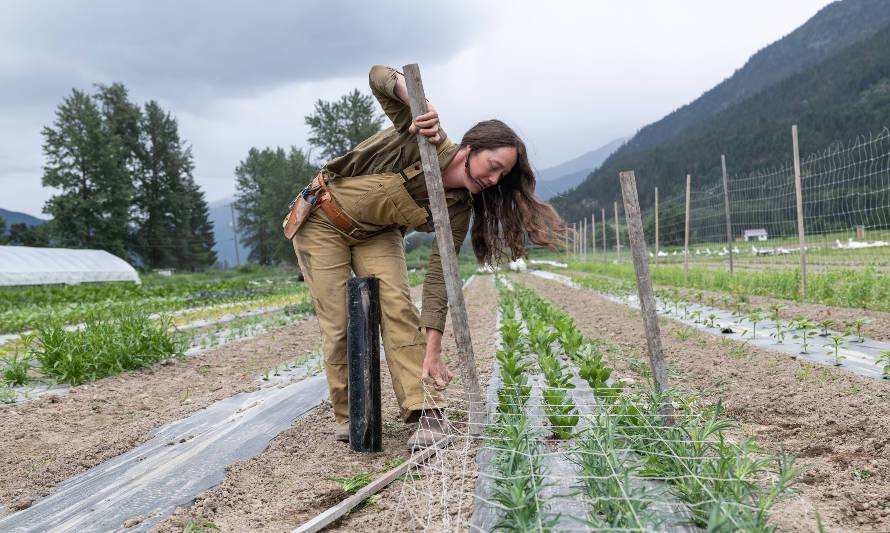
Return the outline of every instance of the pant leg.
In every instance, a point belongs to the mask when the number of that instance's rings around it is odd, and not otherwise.
[[[425,334],[421,331],[419,312],[411,300],[402,237],[399,228],[393,228],[363,241],[353,246],[352,253],[353,268],[357,275],[363,277],[373,276],[379,278],[381,318],[381,329],[385,353],[394,389],[404,421],[413,418],[414,412],[423,409],[442,406],[441,396],[434,392],[425,398],[423,386],[420,379],[426,347]]]
[[[312,296],[321,333],[326,375],[335,418],[338,423],[345,422],[349,418],[348,395],[348,370],[346,354],[347,310],[347,284],[352,272],[350,243],[316,209],[293,238],[294,249],[304,273],[305,281]]]

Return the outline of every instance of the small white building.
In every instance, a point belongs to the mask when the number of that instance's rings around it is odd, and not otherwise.
[[[750,229],[744,231],[744,241],[750,241],[754,240],[759,241],[768,241],[768,234],[766,229]]]
[[[139,275],[129,263],[103,250],[27,247],[22,246],[0,246],[0,286],[36,285],[45,284],[75,284],[83,282],[128,281],[140,283]]]

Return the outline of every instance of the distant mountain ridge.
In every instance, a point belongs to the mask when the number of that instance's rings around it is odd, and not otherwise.
[[[234,242],[234,233],[232,227],[232,214],[230,205],[234,202],[234,197],[229,197],[218,200],[208,205],[208,216],[213,224],[215,241],[214,248],[220,266],[235,267],[240,259],[240,264],[246,263],[249,251],[239,239],[239,257],[236,257]]]
[[[565,191],[575,187],[585,179],[590,173],[598,168],[606,159],[610,155],[628,139],[624,137],[612,141],[602,146],[556,166],[536,171],[537,185],[537,193],[543,199],[547,200]]]
[[[890,83],[885,63],[890,49],[883,36],[890,21],[890,3],[885,0],[848,0],[828,5],[792,33],[755,54],[742,69],[692,103],[645,127],[614,153],[578,187],[553,199],[553,205],[569,220],[585,216],[602,204],[610,205],[620,194],[616,177],[621,170],[636,170],[642,204],[651,203],[652,187],[659,184],[664,195],[677,189],[686,173],[712,177],[719,175],[719,155],[726,152],[733,174],[740,174],[766,165],[783,163],[791,121],[799,122],[810,150],[822,148],[834,140],[881,129],[887,119],[882,97]],[[863,106],[862,97],[872,105]],[[784,59],[797,55],[794,61]]]
[[[23,223],[29,226],[35,226],[43,224],[47,222],[47,220],[38,218],[28,214],[4,209],[0,207],[0,218],[3,218],[6,222],[7,232],[11,225],[21,223]]]

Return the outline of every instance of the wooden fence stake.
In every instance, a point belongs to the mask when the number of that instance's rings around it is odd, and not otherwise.
[[[799,238],[799,245],[800,267],[801,272],[800,283],[801,301],[805,301],[807,289],[807,268],[805,238],[804,215],[803,208],[801,172],[799,152],[798,132],[797,125],[792,125],[793,154],[794,162],[797,221]]]
[[[659,216],[659,206],[658,187],[655,187],[655,264],[658,265],[659,263],[659,249],[660,239]]]
[[[628,233],[636,276],[640,303],[655,388],[659,392],[668,391],[667,372],[662,347],[654,293],[651,279],[637,191],[634,171],[620,172],[620,180]],[[660,411],[665,418],[665,424],[672,423],[673,410],[669,400],[662,404]]]
[[[596,247],[596,233],[595,218],[595,214],[592,212],[590,221],[591,227],[592,254],[592,259],[596,252],[597,248]]]
[[[688,269],[689,247],[690,214],[691,194],[691,175],[687,173],[686,186],[686,195],[685,218],[684,256],[684,281],[688,279]]]
[[[618,215],[617,202],[614,202],[614,213],[615,223],[616,245],[616,261],[620,261],[620,235]]]
[[[734,272],[733,253],[733,237],[731,220],[730,203],[728,191],[728,178],[725,155],[721,154],[721,160],[723,179],[723,183],[725,206],[726,227],[727,235],[727,243],[729,255],[729,268],[731,276]]]
[[[480,435],[486,409],[481,398],[466,306],[459,272],[455,244],[459,246],[463,243],[454,243],[444,192],[444,188],[436,148],[419,132],[416,137],[420,151],[437,241],[441,259],[458,358],[461,366],[461,372],[468,412],[469,431],[471,435]],[[418,64],[410,64],[403,67],[409,98],[412,118],[425,113],[428,108]]]
[[[602,229],[603,251],[603,263],[607,262],[607,254],[606,227],[606,220],[605,209],[601,208]]]

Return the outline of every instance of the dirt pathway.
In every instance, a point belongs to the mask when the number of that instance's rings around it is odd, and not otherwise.
[[[73,388],[64,396],[48,396],[21,405],[0,407],[0,504],[6,509],[4,514],[29,507],[35,499],[49,494],[59,482],[127,451],[147,440],[151,430],[169,422],[178,420],[219,400],[261,387],[263,382],[258,379],[268,369],[298,359],[319,348],[318,327],[314,317],[281,329],[253,338],[224,345],[193,356],[139,371],[126,373]]]
[[[700,332],[691,331],[675,321],[661,319],[663,340],[672,386],[698,394],[711,404],[722,400],[727,416],[739,422],[741,434],[755,438],[758,444],[772,453],[787,452],[798,456],[798,466],[807,465],[800,494],[785,499],[774,508],[772,519],[784,531],[816,531],[816,511],[828,531],[890,531],[890,388],[887,383],[857,376],[832,368],[816,366],[809,372],[803,364],[769,351],[749,348]],[[611,355],[618,377],[639,377],[638,368],[647,365],[642,323],[638,311],[610,301],[590,291],[570,288],[556,282],[526,275],[515,277],[573,316],[584,335],[614,343],[620,348]]]
[[[346,497],[338,482],[328,479],[334,476],[346,477],[362,473],[379,474],[408,457],[406,443],[414,428],[401,422],[386,365],[381,365],[384,434],[383,453],[365,455],[351,452],[347,444],[335,441],[332,432],[333,417],[328,401],[274,439],[266,451],[255,458],[232,465],[226,478],[219,486],[200,495],[189,509],[180,509],[157,530],[166,532],[178,532],[188,525],[214,524],[223,531],[288,531],[337,503]],[[481,383],[485,385],[494,353],[497,293],[491,276],[479,276],[466,289],[469,318]],[[400,482],[396,482],[379,493],[372,503],[354,511],[327,530],[366,531],[388,530],[399,499]],[[454,353],[454,341],[449,322],[444,338],[444,351]],[[451,386],[448,394],[460,394],[459,386]],[[405,523],[405,530],[412,529]]]

